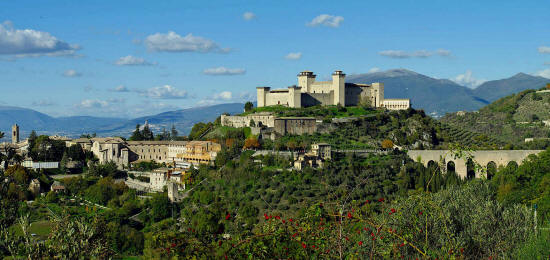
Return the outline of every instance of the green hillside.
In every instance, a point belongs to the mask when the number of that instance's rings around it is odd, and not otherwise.
[[[550,128],[542,122],[550,119],[550,92],[544,92],[538,93],[534,90],[527,90],[519,93],[502,98],[476,112],[456,113],[448,114],[441,118],[441,122],[455,128],[468,130],[472,132],[489,136],[494,136],[504,142],[510,142],[515,146],[524,148],[545,146],[544,140],[526,144],[524,138],[548,138],[550,134]]]

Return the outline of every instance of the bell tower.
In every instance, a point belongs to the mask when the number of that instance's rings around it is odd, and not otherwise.
[[[20,139],[19,138],[19,126],[16,124],[12,126],[12,144],[16,144],[19,143]]]

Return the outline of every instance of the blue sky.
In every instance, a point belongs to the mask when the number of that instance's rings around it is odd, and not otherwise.
[[[406,68],[435,78],[449,78],[472,88],[484,81],[508,77],[520,72],[550,77],[550,4],[546,1],[158,1],[23,1],[0,1],[0,105],[27,107],[56,116],[83,115],[135,117],[171,110],[211,104],[255,100],[255,86],[285,87],[296,83],[296,74],[304,69],[314,71],[322,79],[338,68],[349,74],[397,68]]]

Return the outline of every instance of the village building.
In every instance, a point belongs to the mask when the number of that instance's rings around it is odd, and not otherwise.
[[[317,143],[311,145],[310,151],[303,154],[298,154],[295,159],[294,164],[294,169],[301,170],[306,167],[318,168],[322,168],[325,162],[331,159],[331,148],[330,144],[324,143]]]

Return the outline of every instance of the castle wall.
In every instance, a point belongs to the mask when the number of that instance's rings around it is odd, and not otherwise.
[[[332,87],[332,81],[326,81],[322,82],[316,82],[311,85],[309,93],[328,93],[333,90]]]
[[[253,114],[245,116],[233,116],[221,115],[221,122],[222,126],[228,126],[237,128],[246,127],[250,127],[250,121],[253,119],[257,127],[260,122],[265,126],[272,127],[274,126],[274,116],[270,114]]]
[[[316,129],[316,119],[309,117],[286,117],[282,118],[275,118],[275,124],[274,128],[276,133],[282,135],[294,135],[311,134],[315,133]]]
[[[330,93],[302,93],[301,98],[302,107],[308,107],[318,105],[332,105],[334,97],[333,92],[333,91],[328,92]]]
[[[289,94],[288,90],[286,91],[273,91],[266,93],[265,103],[265,107],[266,106],[280,105],[287,106],[289,102]]]
[[[370,90],[370,86],[364,85],[366,86],[347,84],[345,90],[345,102],[346,106],[356,106],[360,104],[362,100],[370,98],[371,93]]]

